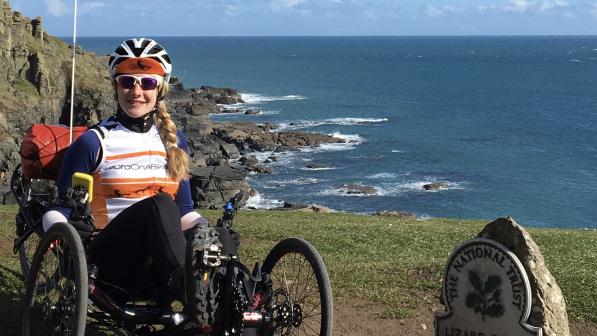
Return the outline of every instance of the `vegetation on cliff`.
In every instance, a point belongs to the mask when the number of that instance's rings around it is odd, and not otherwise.
[[[44,30],[41,17],[30,19],[11,9],[6,0],[0,0],[0,155],[0,167],[3,177],[19,162],[18,153],[18,143],[29,126],[35,122],[45,121],[49,123],[57,123],[61,119],[68,122],[62,114],[69,111],[70,99],[72,49],[63,41],[47,34]],[[91,53],[77,50],[77,69],[75,81],[76,95],[75,103],[76,123],[96,122],[103,110],[111,108],[113,99],[110,93],[110,85],[105,61]]]

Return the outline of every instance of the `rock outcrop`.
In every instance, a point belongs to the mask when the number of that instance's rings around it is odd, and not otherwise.
[[[240,191],[244,192],[248,196],[250,193],[250,188],[246,180],[246,174],[239,170],[228,166],[213,167],[192,168],[190,181],[191,185],[191,190],[196,207],[203,208],[220,208],[232,197]],[[246,202],[246,198],[240,201],[242,205]]]
[[[428,191],[434,191],[447,188],[449,187],[449,183],[448,182],[440,181],[441,182],[436,182],[425,184],[423,185],[423,189],[427,190]]]
[[[0,0],[0,185],[7,182],[7,178],[20,160],[19,145],[27,129],[33,124],[38,122],[70,124],[70,102],[72,48],[63,41],[44,33],[41,17],[31,20],[18,12],[12,11],[6,0]],[[248,122],[226,123],[213,123],[209,118],[209,114],[222,112],[224,104],[244,103],[241,96],[235,89],[205,86],[185,90],[181,81],[174,77],[166,100],[171,116],[178,127],[184,131],[188,139],[191,168],[195,173],[193,179],[195,202],[200,207],[222,206],[234,191],[250,189],[245,180],[245,171],[271,174],[271,168],[257,162],[234,170],[228,165],[251,151],[278,151],[295,150],[304,146],[317,146],[324,143],[344,141],[327,135],[296,132],[274,132],[275,125],[258,125]],[[106,56],[100,57],[76,47],[76,70],[73,125],[92,125],[115,112],[114,94],[109,75]]]
[[[522,263],[530,281],[532,296],[532,303],[531,312],[527,321],[530,325],[543,328],[543,336],[569,336],[570,334],[565,300],[559,286],[547,267],[538,246],[532,239],[528,232],[511,218],[507,217],[498,219],[490,223],[478,234],[478,238],[487,238],[499,242],[513,252]]]
[[[0,171],[10,172],[18,162],[18,145],[27,128],[33,123],[43,121],[56,124],[60,119],[68,121],[68,116],[62,116],[64,112],[69,110],[64,107],[70,102],[70,75],[72,51],[62,40],[44,34],[41,17],[30,19],[11,9],[6,0],[0,0],[0,121],[0,130],[3,144],[0,148]],[[112,108],[113,96],[104,92],[111,92],[110,84],[107,78],[107,66],[93,54],[77,50],[77,75],[75,79],[76,96],[75,103],[78,112],[77,123],[91,123],[99,119],[107,110]]]
[[[352,195],[372,196],[377,194],[377,190],[373,187],[359,184],[345,184],[338,188],[340,192]]]
[[[388,217],[404,219],[416,219],[416,214],[410,212],[396,211],[390,211],[385,210],[381,211],[376,211],[373,215],[381,217]]]

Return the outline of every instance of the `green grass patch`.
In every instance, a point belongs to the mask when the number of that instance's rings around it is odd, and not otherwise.
[[[19,92],[26,95],[38,95],[38,93],[37,89],[34,84],[26,80],[22,79],[17,79],[12,84],[14,88],[15,89]]]
[[[242,211],[237,215],[235,226],[242,236],[241,257],[250,269],[254,262],[262,261],[269,250],[279,241],[288,237],[301,237],[312,243],[319,251],[324,259],[330,275],[335,300],[359,298],[377,303],[383,308],[382,316],[392,318],[408,318],[420,301],[439,298],[443,268],[452,249],[463,241],[473,238],[486,225],[485,221],[467,221],[447,219],[435,219],[422,221],[340,213],[325,214],[279,211]],[[539,245],[550,270],[557,280],[566,298],[570,318],[597,324],[597,231],[541,229],[529,229],[533,238]],[[13,255],[4,249],[0,257],[0,301],[18,302],[22,288],[18,280],[18,264]],[[1,206],[0,211],[0,233],[4,240],[12,241],[15,207]],[[220,216],[221,211],[201,211],[212,223]],[[6,314],[19,314],[16,309]],[[0,324],[0,330],[5,330]]]

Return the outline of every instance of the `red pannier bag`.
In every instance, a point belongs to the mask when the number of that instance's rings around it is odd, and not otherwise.
[[[66,150],[69,146],[69,128],[65,126],[61,125],[34,124],[29,128],[24,137],[20,150],[22,167],[22,171],[25,176],[32,179],[47,179],[56,180],[60,171],[61,166]],[[78,126],[73,128],[73,142],[88,129],[86,126]]]

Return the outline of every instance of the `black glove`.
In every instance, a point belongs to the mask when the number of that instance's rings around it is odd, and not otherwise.
[[[77,231],[82,239],[86,239],[90,237],[94,231],[95,229],[94,223],[88,220],[69,220],[69,222]]]

